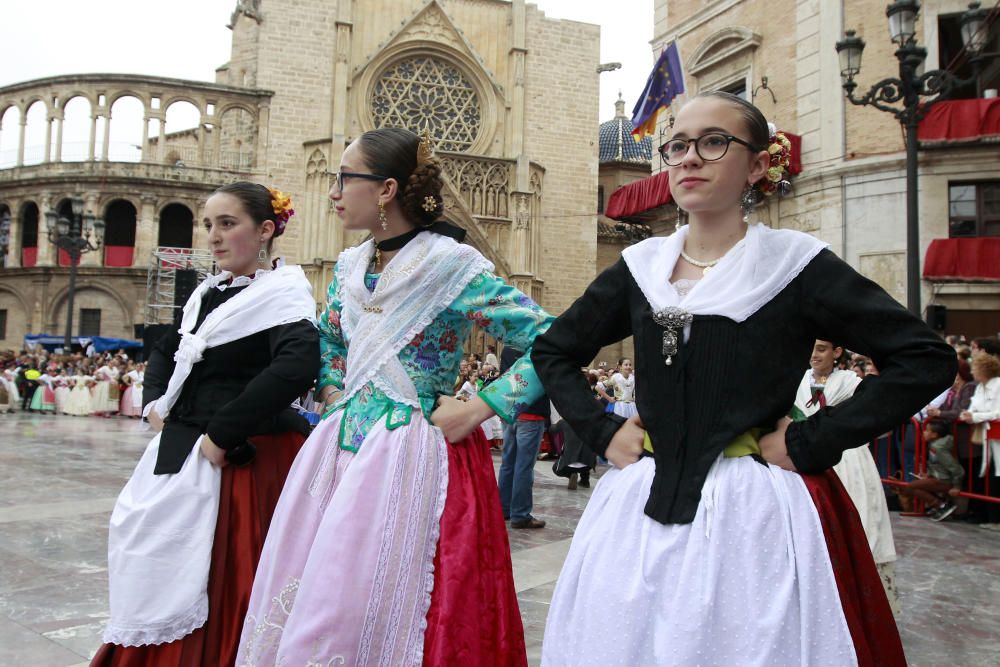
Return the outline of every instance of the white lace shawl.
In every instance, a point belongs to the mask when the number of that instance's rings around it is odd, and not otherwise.
[[[398,352],[458,297],[476,275],[494,270],[494,266],[472,247],[431,232],[424,232],[404,246],[384,269],[373,292],[369,292],[364,282],[365,273],[374,249],[372,240],[348,249],[340,255],[336,267],[339,297],[342,305],[341,325],[348,351],[344,393],[339,402],[344,403],[370,381],[391,399],[416,408],[420,407],[415,387],[398,359]]]
[[[731,249],[685,296],[681,297],[669,280],[681,251],[688,231],[687,225],[668,237],[653,237],[627,248],[622,255],[632,275],[655,312],[673,306],[695,315],[720,315],[742,323],[784,289],[827,244],[807,234],[791,230],[773,230],[759,223],[749,225],[745,238]]]

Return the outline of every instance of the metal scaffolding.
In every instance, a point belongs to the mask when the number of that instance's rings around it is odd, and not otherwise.
[[[177,282],[177,271],[195,270],[196,274],[195,286],[214,271],[215,265],[211,251],[187,248],[161,247],[154,250],[147,274],[147,283],[145,307],[145,324],[172,324],[183,304],[176,304]]]

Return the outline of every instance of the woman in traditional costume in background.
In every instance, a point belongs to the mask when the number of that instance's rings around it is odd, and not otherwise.
[[[464,232],[438,220],[443,212],[441,168],[427,141],[406,130],[383,128],[365,133],[345,150],[330,196],[346,230],[371,232],[373,239],[341,253],[320,322],[323,360],[317,391],[331,408],[302,450],[283,492],[260,564],[241,642],[239,665],[503,665],[526,665],[523,631],[512,576],[509,546],[498,497],[489,446],[479,425],[495,412],[508,422],[543,393],[527,356],[465,403],[452,397],[464,342],[474,324],[518,349],[526,349],[551,320],[534,302],[493,274],[493,265],[471,246],[456,242]]]
[[[232,666],[257,561],[285,477],[308,431],[308,425],[289,405],[311,385],[320,359],[311,286],[300,267],[270,260],[273,238],[281,234],[292,212],[287,196],[253,183],[236,183],[221,187],[206,201],[204,222],[210,247],[222,273],[205,278],[185,305],[179,331],[163,337],[154,348],[144,379],[144,414],[159,433],[151,440],[112,512],[109,541],[110,620],[104,634],[105,642],[91,663],[96,667]]]

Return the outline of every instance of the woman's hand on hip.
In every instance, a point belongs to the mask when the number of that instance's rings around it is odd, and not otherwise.
[[[219,447],[212,441],[207,433],[202,438],[200,448],[203,455],[209,462],[218,467],[225,467],[228,463],[225,457],[227,451]]]
[[[454,443],[464,439],[484,421],[495,414],[493,410],[487,403],[477,396],[465,402],[449,396],[440,396],[437,405],[431,416],[431,422],[441,430],[448,441]]]
[[[641,457],[646,433],[639,416],[635,415],[624,422],[612,438],[605,453],[605,457],[611,464],[620,469],[638,461]]]
[[[794,464],[788,455],[785,435],[791,420],[787,417],[782,417],[776,424],[774,431],[762,437],[759,442],[762,457],[769,463],[793,472],[797,470]]]

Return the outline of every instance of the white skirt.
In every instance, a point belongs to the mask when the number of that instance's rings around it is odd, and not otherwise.
[[[837,474],[859,513],[864,530],[876,564],[881,564],[895,561],[897,557],[886,499],[876,464],[867,446],[862,446],[844,451],[841,460],[833,469]]]
[[[627,419],[638,414],[635,402],[626,402],[618,401],[612,405],[614,413]]]
[[[708,666],[758,665],[762,667],[853,666],[858,661],[841,603],[820,520],[808,490],[799,475],[761,464],[749,457],[726,459],[719,457],[709,473],[693,523],[663,525],[643,514],[654,472],[654,459],[646,457],[622,470],[610,469],[599,481],[578,526],[555,591],[547,622],[542,657],[542,666]],[[587,640],[566,642],[567,633]]]

